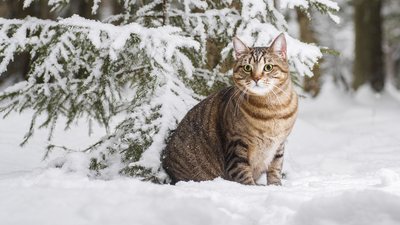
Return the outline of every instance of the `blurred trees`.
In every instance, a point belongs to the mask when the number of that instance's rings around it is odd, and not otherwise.
[[[311,43],[318,43],[313,27],[309,18],[309,17],[305,11],[300,9],[301,8],[297,8],[296,10],[298,25],[299,23],[299,33],[300,39],[302,42]],[[321,72],[319,66],[320,65],[315,64],[313,70],[313,76],[311,77],[307,77],[309,76],[304,77],[303,85],[304,91],[310,94],[311,94],[311,96],[315,97],[319,94],[321,87]],[[322,59],[321,59],[319,63],[321,63]]]
[[[382,19],[381,14],[382,4],[382,0],[353,0],[354,5],[355,39],[355,52],[354,73],[354,77],[352,85],[354,89],[355,89],[368,82],[375,91],[379,92],[383,90],[385,77],[383,60],[382,39],[383,41],[382,28]]]
[[[305,42],[311,43],[315,43],[321,46],[328,46],[333,50],[338,51],[339,56],[333,55],[328,55],[324,58],[324,62],[320,62],[320,72],[314,69],[314,77],[310,78],[305,77],[303,85],[305,91],[313,95],[317,95],[318,86],[323,82],[325,76],[333,76],[338,85],[342,86],[347,90],[355,90],[362,85],[369,84],[375,91],[379,92],[383,90],[385,84],[394,85],[400,90],[400,1],[396,0],[336,0],[341,7],[339,15],[342,18],[340,24],[335,24],[322,18],[312,21],[308,20],[308,15],[301,11],[296,12],[299,29],[299,39]]]
[[[400,88],[400,1],[396,0],[386,0],[383,10],[384,20],[384,32],[385,40],[384,45],[386,65],[386,69],[388,81],[392,81],[399,90]]]

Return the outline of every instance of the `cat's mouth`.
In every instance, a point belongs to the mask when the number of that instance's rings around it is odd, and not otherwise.
[[[271,85],[267,85],[263,83],[257,82],[252,82],[246,87],[249,93],[256,95],[264,96],[265,95],[272,90]]]

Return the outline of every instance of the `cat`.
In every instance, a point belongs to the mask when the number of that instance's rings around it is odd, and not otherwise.
[[[234,85],[209,96],[191,109],[179,124],[166,146],[162,154],[162,166],[171,179],[171,183],[174,184],[179,181],[198,181],[211,180],[218,177],[248,185],[255,185],[257,181],[265,171],[267,173],[267,185],[281,185],[282,169],[285,141],[292,129],[296,119],[298,104],[298,98],[291,81],[287,59],[285,35],[282,33],[271,42],[270,47],[248,47],[237,37],[233,38],[235,61],[233,69],[233,79]]]

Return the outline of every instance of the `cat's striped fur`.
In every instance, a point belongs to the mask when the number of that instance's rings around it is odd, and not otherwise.
[[[289,74],[286,56],[286,43],[283,33],[274,40],[270,47],[261,47],[249,48],[238,39],[234,39],[234,45],[236,56],[236,62],[233,69],[234,73],[233,78],[235,85],[210,96],[191,109],[177,127],[163,153],[162,160],[163,167],[170,177],[172,182],[193,180],[198,181],[209,180],[218,177],[239,182],[239,183],[252,185],[266,171],[268,184],[280,185],[281,174],[284,151],[284,142],[291,131],[295,121],[297,110],[297,96],[293,89]]]

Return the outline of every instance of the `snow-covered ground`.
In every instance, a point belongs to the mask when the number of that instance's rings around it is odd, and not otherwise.
[[[287,176],[282,187],[270,186],[246,186],[220,179],[201,183],[189,182],[181,182],[175,186],[146,183],[130,178],[115,178],[111,180],[95,180],[87,177],[84,172],[76,172],[48,167],[48,161],[41,161],[47,136],[47,131],[38,131],[26,147],[21,149],[18,145],[29,124],[30,114],[14,115],[0,121],[0,225],[7,225],[58,225],[113,224],[146,225],[229,224],[246,224],[337,225],[400,224],[400,97],[389,89],[380,96],[373,95],[366,86],[355,95],[343,94],[328,83],[323,89],[323,93],[317,100],[301,99],[299,119],[287,144],[287,151],[285,157],[285,169]],[[82,124],[65,133],[61,127],[56,131],[56,142],[77,146],[85,146],[100,136],[103,131],[99,128],[91,138],[87,137],[86,124]],[[69,156],[77,160],[81,159],[79,152]],[[64,153],[56,152],[53,157]]]

